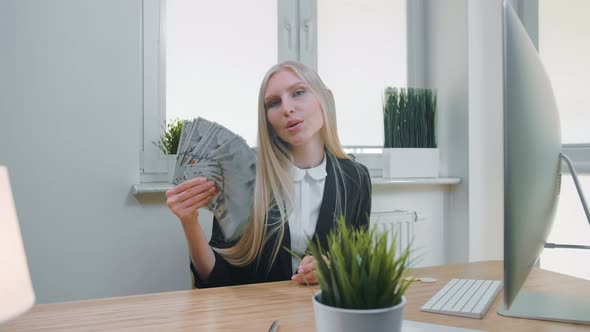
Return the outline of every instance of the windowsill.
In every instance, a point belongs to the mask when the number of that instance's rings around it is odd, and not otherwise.
[[[172,184],[167,182],[150,182],[137,184],[132,185],[131,192],[133,195],[137,196],[145,194],[164,193],[168,190],[172,188]]]
[[[462,179],[457,177],[446,177],[424,178],[394,178],[372,177],[371,180],[373,186],[431,186],[456,185],[461,183]],[[131,191],[133,195],[138,196],[146,194],[163,193],[172,188],[172,184],[164,182],[155,182],[153,183],[148,183],[134,184]]]
[[[372,177],[371,180],[373,186],[398,186],[413,185],[417,186],[424,185],[456,185],[462,182],[462,179],[458,177],[442,177],[420,178],[394,178]]]

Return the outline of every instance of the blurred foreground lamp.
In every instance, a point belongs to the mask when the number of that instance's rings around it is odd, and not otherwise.
[[[34,304],[35,298],[28,269],[24,248],[22,243],[21,236],[7,171],[6,167],[0,165],[0,324],[6,321],[16,317],[29,309]]]

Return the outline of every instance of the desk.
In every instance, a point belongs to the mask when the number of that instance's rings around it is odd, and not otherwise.
[[[0,331],[76,331],[83,330],[104,331],[127,330],[150,331],[267,331],[273,320],[278,319],[280,326],[279,331],[314,331],[315,327],[311,295],[318,287],[311,288],[298,285],[290,281],[272,283],[163,293],[41,305],[37,305],[28,313],[0,327]],[[452,278],[502,279],[502,261],[472,263],[414,269],[415,276],[430,276],[440,280],[435,283],[414,283],[406,293],[407,303],[404,315],[405,319],[491,331],[589,331],[590,327],[579,325],[509,318],[498,315],[495,311],[504,296],[500,294],[483,320],[420,312],[419,308]],[[590,294],[590,282],[583,280],[535,268],[524,286],[529,289],[559,285],[560,291]]]

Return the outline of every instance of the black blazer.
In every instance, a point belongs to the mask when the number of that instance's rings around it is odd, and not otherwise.
[[[337,179],[332,168],[331,158],[327,158],[326,170],[327,175],[324,187],[324,192],[314,236],[318,236],[322,248],[326,248],[328,232],[335,226],[336,181],[338,180],[340,187],[344,186],[348,196],[348,200],[344,209],[346,222],[357,227],[368,225],[371,208],[371,184],[367,167],[352,160],[334,158],[339,164],[343,172],[343,176]],[[216,262],[207,280],[200,279],[191,261],[190,267],[195,279],[195,287],[202,288],[277,281],[290,280],[293,274],[291,262],[291,256],[283,247],[290,248],[290,230],[286,222],[284,235],[275,262],[271,263],[273,245],[277,241],[269,240],[263,249],[260,257],[247,266],[239,267],[229,264],[221,255],[214,251]],[[209,243],[212,247],[223,248],[234,244],[226,242],[218,222],[214,219],[211,239]],[[340,190],[342,201],[344,201],[344,190]],[[365,178],[360,184],[359,178]]]

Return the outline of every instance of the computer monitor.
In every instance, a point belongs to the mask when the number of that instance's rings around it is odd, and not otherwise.
[[[504,120],[504,303],[497,313],[506,316],[590,324],[590,297],[587,293],[576,297],[541,291],[532,293],[520,289],[543,249],[552,226],[561,184],[561,140],[559,114],[549,78],[544,69],[537,51],[511,5],[505,0],[503,4]]]

